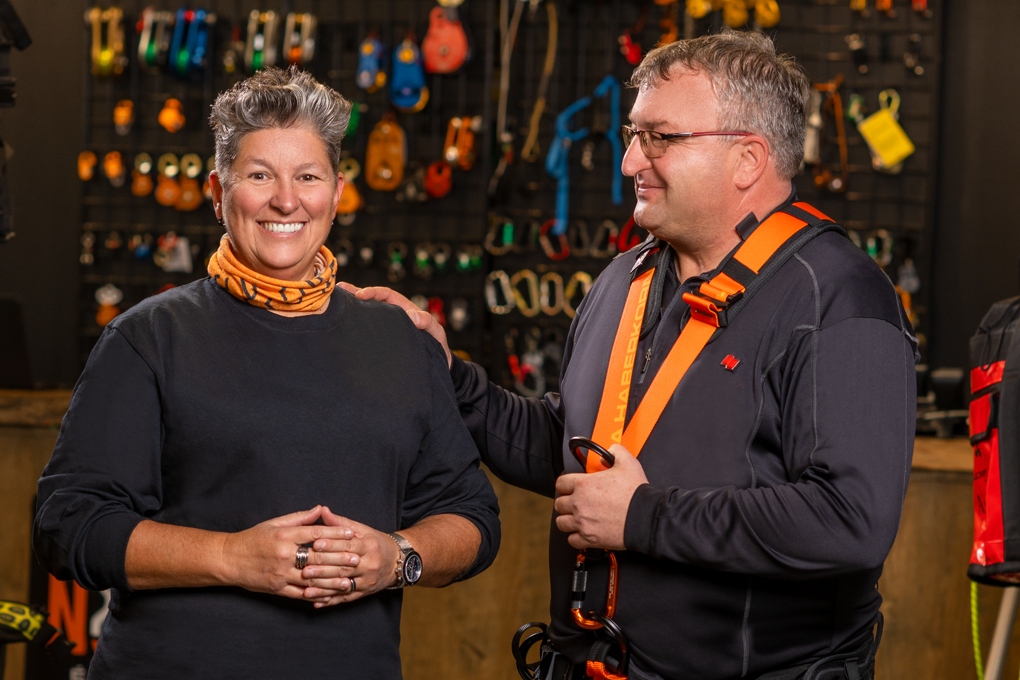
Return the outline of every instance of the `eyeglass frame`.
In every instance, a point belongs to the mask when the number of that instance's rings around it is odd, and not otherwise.
[[[647,133],[651,135],[655,135],[658,139],[664,142],[674,139],[684,139],[693,137],[714,136],[738,136],[742,137],[753,136],[754,133],[734,131],[702,132],[662,133],[650,130],[641,130],[632,125],[621,125],[624,140],[630,135],[630,140],[627,144],[628,149],[634,138],[643,139],[642,133]],[[650,156],[647,152],[643,140],[640,144],[642,152],[649,158],[658,158],[665,154],[666,148],[664,147],[661,153],[655,156]]]

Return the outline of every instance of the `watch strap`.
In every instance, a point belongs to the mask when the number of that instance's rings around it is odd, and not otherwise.
[[[408,540],[396,532],[387,533],[397,545],[400,552],[395,570],[396,574],[396,579],[395,583],[386,589],[402,589],[408,585],[404,575],[404,566],[406,558],[411,554],[415,552],[413,547]]]

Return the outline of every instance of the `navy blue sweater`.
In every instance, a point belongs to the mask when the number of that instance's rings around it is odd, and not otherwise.
[[[450,513],[470,519],[480,530],[483,542],[469,576],[491,564],[499,545],[498,503],[478,463],[478,454],[459,416],[443,352],[437,342],[417,331],[398,307],[359,301],[338,289],[322,315],[288,318],[246,305],[206,279],[150,298],[115,319],[103,333],[77,385],[52,458],[40,481],[33,547],[50,572],[94,590],[115,589],[89,678],[281,678],[293,676],[399,678],[400,591],[386,591],[343,605],[317,610],[310,603],[228,587],[131,591],[123,566],[130,531],[144,518],[175,525],[233,533],[278,516],[324,504],[334,512],[386,532],[408,527],[427,516]]]

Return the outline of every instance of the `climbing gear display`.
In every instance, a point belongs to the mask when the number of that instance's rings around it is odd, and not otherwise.
[[[395,5],[368,2],[355,13],[325,11],[323,3],[232,3],[86,3],[83,25],[84,122],[75,169],[81,179],[82,217],[77,233],[86,305],[97,288],[109,282],[123,291],[122,310],[168,283],[183,284],[202,273],[166,272],[185,241],[196,266],[217,248],[225,227],[212,211],[213,138],[205,124],[212,98],[261,68],[298,66],[353,101],[337,164],[345,179],[329,239],[347,279],[360,286],[391,285],[403,294],[440,299],[451,340],[514,389],[500,340],[511,326],[521,326],[515,356],[524,357],[531,324],[539,328],[545,388],[558,391],[553,335],[563,340],[584,294],[616,254],[641,245],[649,234],[635,222],[630,180],[621,171],[625,143],[635,137],[656,166],[709,144],[667,137],[680,127],[654,126],[648,131],[622,128],[634,93],[621,85],[655,43],[713,33],[728,25],[739,31],[766,30],[819,80],[845,76],[836,91],[811,89],[803,173],[793,178],[800,196],[824,195],[826,212],[844,219],[865,250],[898,282],[904,307],[914,320],[926,307],[924,257],[903,244],[931,221],[932,183],[924,181],[938,156],[937,122],[929,120],[941,78],[942,3],[855,0],[806,12],[780,0],[706,0],[576,3],[553,0],[494,0],[490,3],[413,0]],[[863,132],[885,108],[917,150],[904,161],[886,167]],[[90,310],[79,338],[87,351],[99,335]],[[507,290],[498,276],[490,282],[497,313],[490,312],[484,279],[494,270],[506,273]],[[840,133],[834,94],[840,95],[845,129]],[[536,378],[528,376],[523,389],[535,390]],[[797,20],[777,23],[781,11]]]

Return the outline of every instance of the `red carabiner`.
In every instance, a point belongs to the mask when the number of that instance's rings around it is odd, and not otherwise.
[[[570,254],[570,250],[567,236],[565,233],[558,236],[560,248],[558,252],[554,250],[550,239],[548,233],[555,224],[555,219],[551,219],[542,225],[539,232],[539,241],[546,255],[553,260],[562,260],[567,258]]]

